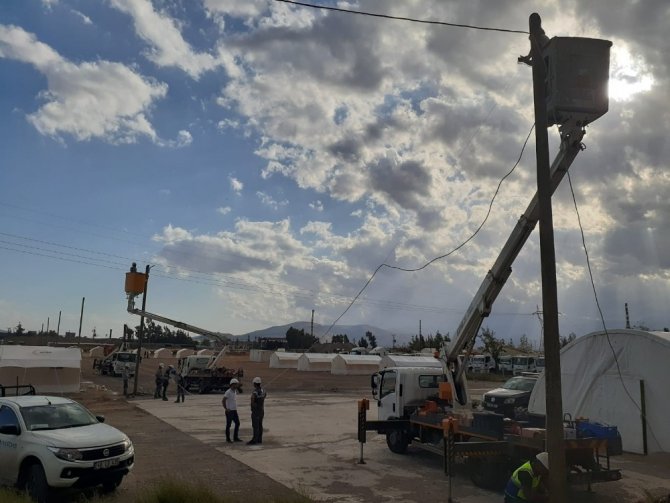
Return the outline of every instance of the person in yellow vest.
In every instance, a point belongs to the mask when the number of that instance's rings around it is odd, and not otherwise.
[[[545,482],[549,473],[548,452],[541,452],[534,458],[525,463],[515,470],[509,480],[505,489],[505,494],[504,503],[543,502],[548,501]]]

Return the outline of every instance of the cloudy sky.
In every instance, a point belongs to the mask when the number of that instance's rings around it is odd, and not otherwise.
[[[300,7],[271,0],[6,0],[0,3],[0,279],[0,327],[55,325],[62,310],[61,331],[77,331],[81,298],[87,297],[82,334],[120,332],[122,324],[138,322],[125,312],[124,274],[132,261],[153,265],[146,309],[189,323],[233,334],[309,318],[328,326],[342,313],[380,263],[414,269],[460,245],[481,224],[500,179],[513,167],[533,123],[531,69],[516,62],[530,48],[526,35],[388,20]],[[553,1],[465,2],[439,0],[342,1],[321,3],[383,14],[525,31],[531,11],[540,12],[547,35],[604,38],[612,41],[609,113],[590,125],[571,173],[599,297],[608,327],[624,327],[627,301],[632,322],[656,329],[668,326],[670,244],[669,106],[670,4],[665,0],[598,2]],[[399,333],[432,332],[455,332],[463,313],[536,188],[533,135],[518,167],[503,184],[481,233],[456,253],[414,274],[383,268],[339,323],[368,323]],[[553,196],[561,332],[582,334],[601,328],[567,179]],[[539,339],[538,307],[542,304],[537,230],[522,251],[486,325],[503,337]],[[553,159],[558,145],[558,132],[549,130]]]

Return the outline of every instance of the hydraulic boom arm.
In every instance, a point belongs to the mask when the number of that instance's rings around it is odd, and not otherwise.
[[[214,338],[223,343],[227,342],[226,337],[222,334],[204,329],[178,321],[170,319],[166,317],[138,309],[134,308],[130,303],[127,309],[129,313],[144,317],[150,320],[168,324],[180,329]]]
[[[456,332],[453,343],[449,349],[448,354],[443,354],[443,360],[447,367],[455,370],[454,377],[456,387],[461,381],[465,366],[459,365],[458,356],[462,351],[471,348],[484,318],[490,314],[494,302],[512,272],[512,265],[539,220],[538,198],[536,193],[530,202],[525,212],[520,218],[491,269],[486,276],[466,312]],[[551,188],[552,194],[558,186],[579,152],[583,149],[581,141],[584,135],[584,131],[580,127],[563,134],[559,152],[551,166]],[[467,403],[467,394],[456,393],[462,405]]]

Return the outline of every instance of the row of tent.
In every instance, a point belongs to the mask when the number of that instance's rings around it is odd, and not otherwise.
[[[300,371],[312,371],[329,372],[336,375],[365,375],[374,373],[383,368],[407,366],[422,367],[441,367],[441,362],[433,357],[420,356],[390,355],[385,356],[323,353],[307,353],[273,352],[269,359],[269,368],[283,368],[296,369]]]
[[[176,350],[172,348],[161,348],[155,350],[152,352],[147,351],[144,355],[146,357],[150,355],[154,358],[169,358],[173,357],[181,358],[192,355],[205,356],[210,356],[214,354],[214,351],[210,349],[202,349],[197,351],[185,348]],[[89,350],[88,354],[90,357],[101,358],[105,356],[105,348],[102,346],[97,346]],[[136,352],[136,350],[132,350],[130,352]]]

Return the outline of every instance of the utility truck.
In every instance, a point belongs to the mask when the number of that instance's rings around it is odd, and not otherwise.
[[[525,372],[536,372],[536,357],[532,356],[515,356],[513,359],[513,375],[519,375]]]
[[[128,372],[130,377],[134,377],[137,358],[137,354],[129,351],[123,351],[119,350],[111,353],[104,358],[100,359],[94,359],[93,368],[103,375],[119,376],[122,375],[124,367],[128,364]]]
[[[491,355],[474,355],[469,359],[468,364],[468,371],[475,373],[487,373],[494,372],[496,368],[496,363],[494,359]]]
[[[511,267],[540,218],[537,193],[512,231],[495,262],[470,303],[449,347],[441,350],[442,369],[388,368],[372,376],[371,384],[373,396],[377,402],[378,418],[368,422],[366,412],[369,405],[365,399],[359,401],[358,428],[361,452],[367,430],[385,434],[389,449],[395,453],[404,453],[410,444],[443,455],[445,471],[451,476],[453,464],[460,461],[467,463],[473,482],[483,487],[500,489],[509,477],[511,470],[546,448],[545,431],[539,428],[533,429],[494,412],[473,410],[468,391],[466,372],[469,358],[482,322],[491,312],[493,304],[511,273]],[[607,439],[571,438],[564,441],[570,482],[587,483],[621,479],[620,471],[610,469]],[[577,114],[560,123],[561,145],[550,171],[552,194],[583,147],[584,125],[604,112],[591,115]]]

